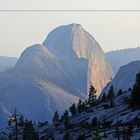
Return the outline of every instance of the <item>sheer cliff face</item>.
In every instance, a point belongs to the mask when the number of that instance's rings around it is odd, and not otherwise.
[[[13,69],[0,73],[0,104],[2,104],[7,112],[12,113],[15,107],[22,113],[24,117],[33,120],[48,120],[50,121],[53,115],[56,110],[61,113],[71,105],[78,102],[79,98],[86,99],[87,97],[89,86],[92,84],[97,90],[97,96],[100,92],[113,75],[110,67],[104,56],[103,52],[99,45],[94,38],[79,25],[75,24],[69,24],[71,25],[61,26],[55,29],[50,33],[45,41],[41,44],[34,45],[26,49],[21,55],[18,61]],[[0,112],[0,118],[3,117],[1,114]]]
[[[78,63],[83,61],[83,65],[82,66],[77,74],[77,80],[78,82],[78,78],[83,77],[85,77],[79,81],[79,87],[81,87],[81,89],[77,90],[84,94],[87,94],[88,89],[91,84],[94,85],[97,90],[97,95],[99,95],[99,94],[103,88],[110,80],[113,76],[113,73],[111,68],[105,57],[103,52],[100,46],[96,40],[86,31],[83,29],[81,25],[77,24],[71,24],[69,25],[61,26],[52,31],[48,36],[42,45],[46,46],[49,51],[54,54],[59,61],[59,62],[67,65],[71,65],[72,70],[76,67],[78,67]],[[86,88],[82,89],[82,84],[84,85],[85,83]],[[70,76],[70,80],[73,80],[73,84],[75,81]],[[77,71],[73,71],[73,75],[75,75]],[[82,75],[79,74],[80,70],[81,72],[83,69]],[[73,62],[74,66],[70,64]],[[66,70],[69,71],[71,71],[70,70]]]
[[[49,34],[45,40],[42,45],[35,45],[28,48],[23,52],[20,58],[15,67],[16,73],[20,73],[30,77],[52,82],[53,83],[76,96],[84,99],[87,98],[88,91],[91,84],[97,89],[97,95],[99,95],[101,91],[104,87],[110,80],[113,76],[112,70],[106,59],[102,50],[100,46],[94,38],[78,24],[71,24],[69,25],[61,26],[55,29],[51,32]]]

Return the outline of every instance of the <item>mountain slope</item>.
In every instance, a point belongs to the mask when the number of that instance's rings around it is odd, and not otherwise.
[[[21,55],[14,68],[6,71],[0,74],[0,101],[8,112],[12,113],[15,107],[27,118],[33,120],[37,121],[48,120],[50,121],[54,112],[58,109],[58,112],[62,112],[72,104],[77,102],[79,98],[86,99],[88,90],[90,84],[93,84],[97,90],[97,96],[100,92],[113,75],[110,66],[107,61],[101,48],[95,39],[80,26],[82,25],[73,24],[69,24],[71,25],[62,26],[55,29],[49,34],[47,38],[42,45],[38,44],[32,46],[26,49]]]
[[[113,85],[116,92],[117,93],[119,89],[123,89],[121,90],[126,91],[130,89],[128,88],[132,88],[135,82],[136,75],[139,71],[140,73],[140,61],[135,61],[133,62],[132,62],[126,65],[120,67],[119,71],[118,72],[114,78],[111,82],[107,84],[107,86],[103,89],[102,94],[105,92],[106,93],[108,93],[110,86]]]
[[[74,102],[78,102],[78,97],[73,96],[69,93],[59,87],[48,81],[48,82],[32,80],[24,76],[20,76],[16,74],[12,75],[7,74],[3,75],[0,75],[0,86],[1,84],[0,91],[0,103],[2,103],[4,107],[9,113],[13,113],[15,106],[19,112],[26,118],[36,121],[42,121],[46,120],[50,121],[52,117],[54,112],[57,110],[61,113],[67,108]]]
[[[61,87],[69,92],[73,93],[73,95],[80,96],[82,97],[80,98],[86,98],[86,95],[83,95],[75,89],[77,88],[78,89],[77,85],[80,85],[78,84],[74,85],[73,82],[83,82],[79,80],[81,79],[79,78],[83,79],[83,78],[87,79],[84,77],[75,77],[80,79],[73,79],[73,81],[69,78],[76,75],[80,73],[81,74],[85,69],[82,68],[84,67],[83,65],[85,61],[82,61],[76,60],[73,62],[66,62],[70,64],[63,65],[65,64],[59,62],[58,58],[55,57],[45,46],[37,44],[38,45],[34,45],[26,49],[22,54],[19,60],[15,66],[14,68],[14,72],[20,74],[20,75],[24,75],[34,79],[38,79],[46,81],[49,81]],[[86,82],[84,83],[82,83],[82,88],[85,88]],[[77,63],[76,67],[74,67],[75,62],[77,62]],[[80,69],[81,67],[81,71]],[[69,70],[69,74],[68,72]]]
[[[106,57],[107,57],[109,62],[110,62],[111,65],[113,70],[114,70],[114,71],[116,74],[119,69],[120,67],[121,66],[125,65],[133,61],[140,60],[140,54],[139,56],[140,52],[140,48],[139,47],[137,48],[123,49],[124,50],[113,51],[106,53]]]

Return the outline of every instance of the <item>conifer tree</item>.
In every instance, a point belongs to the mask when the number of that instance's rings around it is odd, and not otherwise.
[[[104,140],[108,139],[107,138],[106,127],[106,123],[105,119],[103,119],[103,123],[102,126],[104,134],[103,136]]]
[[[136,82],[133,87],[131,94],[130,106],[131,105],[133,107],[140,107],[140,71],[136,76]]]
[[[52,134],[51,139],[51,140],[55,140],[55,138]]]
[[[110,101],[110,107],[114,107],[115,106],[114,101],[112,98]]]
[[[115,94],[113,85],[112,84],[109,90],[107,95],[107,99],[111,100],[112,99],[114,98],[114,94]]]
[[[35,131],[34,127],[32,123],[32,121],[26,121],[25,126],[23,130],[23,140],[39,140],[39,136],[38,135]]]
[[[64,125],[66,129],[69,125],[69,117],[68,110],[65,110],[64,117]]]
[[[24,117],[21,115],[20,114],[18,125],[22,127],[24,126],[25,122],[24,121]]]
[[[114,94],[115,94],[113,85],[112,84],[107,95],[107,99],[109,99],[110,103],[110,107],[113,107],[114,106],[114,102],[113,97],[114,99]]]
[[[79,135],[80,136],[76,139],[79,140],[86,140],[85,136],[86,135],[83,134]]]
[[[107,134],[105,132],[103,136],[104,140],[108,139],[107,138]]]
[[[10,127],[13,123],[15,128],[14,134],[11,135],[13,135],[15,140],[18,140],[19,130],[18,129],[19,115],[18,116],[17,111],[15,107],[14,113],[10,116],[9,115],[9,120],[8,124]]]
[[[98,124],[99,126],[98,121],[97,117],[94,117],[92,120],[92,126],[96,128],[98,128]]]
[[[96,91],[94,87],[94,86],[91,85],[89,91],[89,97],[88,102],[91,107],[94,107],[92,106],[96,105],[96,99],[97,95],[96,97]]]
[[[70,113],[71,111],[72,116],[76,115],[77,113],[77,111],[75,103],[73,103],[71,107],[69,109]]]
[[[55,126],[56,125],[57,125],[59,121],[59,116],[57,110],[54,115],[52,120]]]
[[[122,89],[119,89],[118,94],[118,95],[122,95],[123,93]]]
[[[100,140],[100,138],[99,129],[96,129],[95,137],[94,140]]]
[[[118,126],[116,126],[115,129],[115,137],[118,139],[116,140],[120,140],[120,131]]]
[[[123,133],[122,131],[123,136],[123,140],[126,140],[126,129],[124,125],[123,127]]]
[[[82,112],[85,112],[87,109],[86,103],[83,101],[82,104]]]
[[[83,100],[79,99],[78,106],[77,105],[78,113],[80,113],[82,112],[82,101]]]
[[[67,130],[63,137],[63,140],[72,140],[70,138],[70,134]]]
[[[130,140],[133,132],[133,128],[131,124],[128,124],[126,134],[127,140]]]

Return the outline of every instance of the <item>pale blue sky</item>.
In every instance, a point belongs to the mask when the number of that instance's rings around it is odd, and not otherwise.
[[[43,12],[37,11],[0,11],[0,55],[15,56],[19,56],[23,50],[31,45],[38,43],[42,43],[43,41],[51,30],[60,25],[74,23],[78,23],[82,25],[88,32],[92,34],[99,43],[104,51],[117,50],[115,49],[130,48],[140,46],[140,12],[138,11],[84,11],[80,12],[72,11],[41,11]],[[121,8],[128,9],[133,9],[134,7],[138,9],[140,4],[137,0],[133,0],[133,2],[137,2],[137,4],[132,2],[132,0],[122,0],[118,0],[118,3],[114,3],[117,1],[111,0],[96,0],[71,0],[71,3],[67,0],[51,0],[52,1],[45,0],[40,0],[40,2],[35,0],[0,0],[0,9],[7,10],[13,9],[14,10],[26,10],[24,9],[33,10],[47,8],[51,10],[56,9],[62,10],[67,9],[71,10],[73,9],[77,10],[81,9],[94,9],[96,4],[96,9],[112,9],[114,5],[117,9]],[[89,4],[84,1],[93,3],[93,1],[95,2],[94,5]],[[41,5],[43,1],[47,4]],[[99,5],[99,1],[103,1]],[[128,5],[125,5],[126,1]]]

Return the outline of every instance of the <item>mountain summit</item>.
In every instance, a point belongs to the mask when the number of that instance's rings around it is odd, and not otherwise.
[[[85,77],[84,79],[87,84],[87,90],[89,85],[94,85],[97,90],[97,94],[98,96],[102,89],[111,78],[112,76],[113,78],[113,73],[111,68],[107,61],[101,48],[97,41],[86,31],[84,30],[80,24],[71,24],[69,25],[61,26],[55,29],[50,33],[49,34],[46,39],[43,43],[43,45],[47,47],[49,51],[55,55],[61,62],[62,63],[66,65],[70,64],[71,65],[71,69],[73,69],[73,67],[77,67],[79,63],[80,62],[76,63],[77,62],[76,60],[86,61],[84,66],[86,66],[84,71],[81,76],[77,72],[77,79],[78,81],[80,76]],[[72,65],[68,62],[73,62],[74,65]],[[73,83],[76,80],[72,79]],[[80,72],[83,68],[81,66]],[[87,91],[80,91],[85,93]],[[82,83],[81,79],[79,83]],[[73,71],[73,75],[75,74]]]
[[[48,34],[47,38],[45,40],[42,45],[36,45],[32,46],[24,51],[21,56],[15,67],[19,69],[19,71],[25,74],[45,80],[48,80],[63,88],[67,91],[72,93],[72,94],[82,98],[86,98],[89,87],[91,85],[95,86],[97,90],[97,96],[113,76],[113,73],[111,68],[104,55],[103,51],[98,43],[88,32],[84,30],[80,24],[68,24],[70,25],[65,25],[58,27]]]
[[[50,32],[45,40],[42,44],[37,44],[30,47],[25,50],[21,55],[18,61],[13,69],[0,74],[0,85],[1,83],[0,92],[0,102],[10,114],[13,111],[15,107],[26,117],[32,120],[50,120],[54,112],[57,110],[61,113],[73,103],[78,102],[79,98],[87,99],[88,95],[89,86],[92,85],[97,89],[97,95],[99,95],[101,91],[104,87],[110,80],[113,75],[112,69],[106,59],[102,50],[100,46],[94,38],[78,24],[71,24],[69,25],[61,26],[57,28]],[[31,109],[34,108],[34,110]]]

